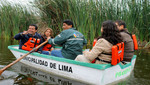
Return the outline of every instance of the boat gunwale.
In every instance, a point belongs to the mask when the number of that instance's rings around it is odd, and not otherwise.
[[[111,64],[99,64],[87,63],[73,60],[62,58],[57,57],[49,55],[42,54],[36,53],[38,52],[34,52],[29,55],[32,55],[44,58],[53,60],[62,62],[66,62],[66,63],[78,65],[92,68],[102,70],[104,70],[108,68],[113,67]],[[13,47],[17,47],[20,45],[11,45],[7,47],[9,48],[8,49],[16,51],[23,53],[27,53],[30,51],[21,50],[23,49],[17,49]],[[120,63],[116,64],[119,65],[121,69],[123,69],[132,65],[131,62],[134,61],[132,60],[136,58],[136,55],[134,55],[130,63],[128,63],[124,65],[123,65]]]

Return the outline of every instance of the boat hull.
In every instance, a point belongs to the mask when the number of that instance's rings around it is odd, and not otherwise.
[[[23,59],[20,62],[38,69],[44,72],[50,73],[56,75],[61,76],[66,78],[75,80],[80,82],[97,85],[103,85],[111,83],[125,78],[129,76],[131,73],[134,67],[135,62],[136,58],[136,57],[134,54],[132,61],[129,63],[125,65],[121,65],[121,63],[117,64],[118,65],[113,66],[110,64],[94,64],[81,62],[68,59],[60,58],[54,56],[50,56],[37,53],[34,52],[27,56]],[[10,46],[8,47],[17,59],[26,54],[27,52],[28,51],[21,50],[16,47],[18,46]]]

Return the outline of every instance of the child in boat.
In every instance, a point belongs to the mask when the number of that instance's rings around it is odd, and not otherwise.
[[[46,29],[42,35],[43,43],[46,39],[47,41],[47,37],[53,38],[53,30],[50,28],[46,28]],[[54,50],[53,49],[52,45],[47,43],[47,44],[44,45],[42,50],[44,50],[42,52],[47,55],[51,54],[50,53],[50,51]]]
[[[109,21],[106,21],[102,23],[101,31],[101,35],[100,38],[99,36],[95,45],[92,49],[91,51],[85,51],[84,50],[83,55],[78,55],[75,60],[78,61],[86,62],[90,63],[95,59],[96,59],[95,62],[97,64],[102,64],[111,63],[111,58],[112,60],[111,56],[112,50],[112,46],[122,42],[122,40],[119,30],[118,30],[116,25],[113,21],[107,20]]]
[[[115,25],[116,23],[117,27],[119,30],[122,38],[125,46],[123,47],[125,47],[124,50],[124,54],[123,61],[127,61],[130,62],[134,54],[134,46],[132,37],[132,33],[131,35],[126,28],[126,26],[125,22],[121,20],[117,20],[116,22],[115,20]]]

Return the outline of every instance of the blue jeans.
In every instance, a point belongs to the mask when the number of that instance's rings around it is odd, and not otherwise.
[[[51,55],[57,57],[64,58],[62,55],[61,50],[52,50],[51,53]]]
[[[49,55],[49,51],[42,51],[41,55],[42,54],[44,54]]]

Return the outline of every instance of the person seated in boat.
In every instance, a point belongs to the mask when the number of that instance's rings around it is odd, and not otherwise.
[[[42,35],[43,42],[47,40],[47,37],[53,38],[53,30],[50,28],[46,28],[46,29]],[[51,53],[49,52],[53,50],[53,49],[52,45],[47,43],[48,44],[45,44],[42,50],[42,52],[48,55]]]
[[[112,50],[112,46],[122,42],[122,39],[118,29],[117,28],[117,27],[113,21],[109,20],[108,21],[104,21],[102,24],[101,31],[101,36],[97,38],[97,41],[95,45],[91,50],[92,51],[84,51],[82,55],[78,55],[75,60],[78,61],[91,63],[94,59],[96,59],[94,63],[99,64],[104,64],[111,63],[111,58],[112,60],[111,56]]]
[[[36,24],[32,24],[30,25],[29,26],[29,27],[27,31],[24,31],[15,35],[14,37],[16,40],[20,40],[19,47],[19,49],[30,51],[36,46],[40,44],[42,41],[43,43],[41,35],[37,33],[37,30],[38,28]],[[42,52],[42,47],[41,47],[36,51],[40,53]]]
[[[134,54],[134,46],[132,36],[133,35],[129,33],[126,27],[126,26],[125,22],[121,20],[117,20],[116,22],[115,20],[115,25],[116,23],[117,27],[119,30],[124,43],[124,54],[123,61],[125,61],[130,62]]]
[[[54,38],[52,39],[48,38],[49,41],[48,42],[49,44],[54,45],[61,45],[62,47],[62,49],[60,50],[53,50],[51,51],[51,55],[54,56],[64,58],[70,59],[74,60],[75,59],[77,55],[82,54],[82,52],[83,46],[87,44],[87,42],[85,38],[84,39],[84,35],[75,29],[72,21],[68,20],[64,20],[63,22],[63,26],[62,27],[64,30],[58,35]]]

